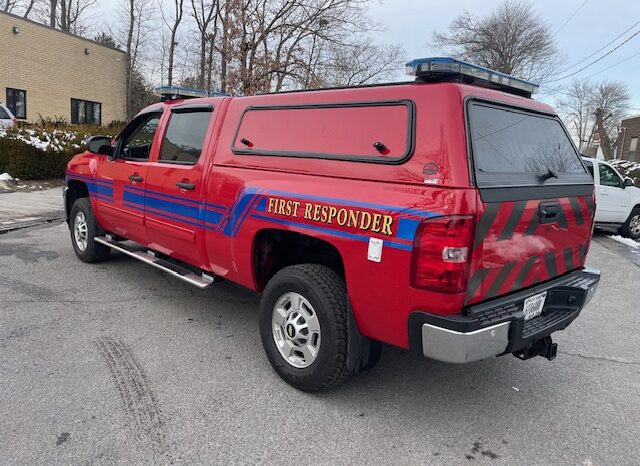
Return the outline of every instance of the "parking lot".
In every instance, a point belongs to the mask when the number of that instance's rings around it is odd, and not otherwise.
[[[604,273],[597,295],[582,316],[556,338],[560,352],[554,363],[538,358],[525,362],[509,356],[465,366],[455,366],[426,360],[388,346],[378,367],[329,393],[311,395],[296,391],[277,378],[264,355],[257,329],[258,295],[225,281],[209,290],[199,290],[116,253],[106,262],[91,266],[77,260],[70,245],[65,223],[14,231],[0,237],[0,463],[42,464],[183,463],[253,464],[260,463],[333,464],[341,463],[414,464],[531,464],[616,465],[640,463],[640,368],[638,287],[640,268],[614,248],[593,242],[587,263]]]

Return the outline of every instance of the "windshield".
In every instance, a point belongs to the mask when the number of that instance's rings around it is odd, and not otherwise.
[[[0,107],[0,119],[11,119],[9,115],[5,109],[1,106]]]
[[[469,110],[469,123],[477,183],[499,184],[539,184],[549,180],[577,181],[588,176],[568,136],[561,125],[556,119],[540,115],[477,103],[471,103]]]

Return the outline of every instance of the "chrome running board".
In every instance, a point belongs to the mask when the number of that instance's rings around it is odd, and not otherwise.
[[[93,238],[95,242],[108,246],[115,250],[161,270],[186,282],[199,288],[207,288],[215,282],[218,278],[210,274],[204,272],[199,275],[195,272],[163,259],[156,257],[153,251],[146,252],[134,249],[127,245],[115,240],[112,236],[107,234],[107,235]]]

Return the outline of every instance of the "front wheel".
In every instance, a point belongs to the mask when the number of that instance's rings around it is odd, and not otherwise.
[[[640,240],[640,207],[635,207],[632,211],[627,220],[620,228],[620,235],[631,238],[635,240]]]
[[[269,361],[280,377],[292,386],[303,391],[322,391],[333,387],[345,381],[350,374],[347,365],[349,307],[345,284],[337,274],[327,267],[316,264],[302,264],[287,267],[279,271],[269,282],[263,294],[260,306],[260,330],[262,342]]]
[[[71,239],[74,250],[78,258],[84,262],[96,262],[104,260],[110,255],[110,247],[95,242],[94,238],[105,233],[99,226],[93,214],[90,203],[89,198],[79,198],[74,203],[71,210],[69,226],[70,226]]]

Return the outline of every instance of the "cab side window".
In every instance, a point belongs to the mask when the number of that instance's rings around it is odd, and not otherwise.
[[[159,158],[159,163],[169,163],[189,165],[196,164],[200,156],[211,118],[211,109],[196,111],[174,111],[171,115],[162,145],[161,152]]]
[[[153,140],[160,118],[160,114],[150,114],[134,124],[130,132],[125,133],[120,148],[120,156],[124,159],[136,161],[148,161]]]
[[[599,164],[600,184],[604,186],[617,187],[621,187],[621,181],[619,177],[612,168],[608,166],[603,164]]]

